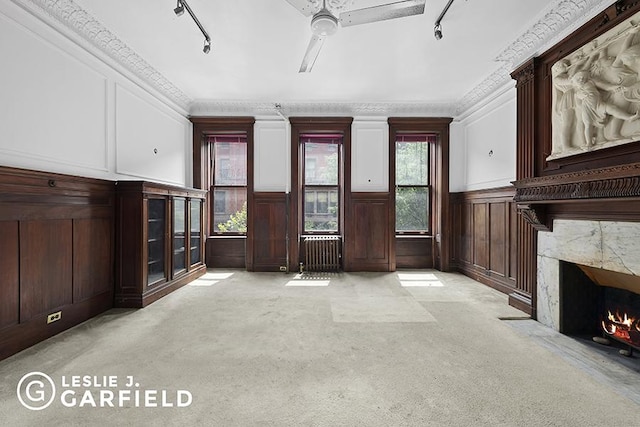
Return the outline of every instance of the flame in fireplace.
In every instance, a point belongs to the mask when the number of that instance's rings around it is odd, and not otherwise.
[[[640,318],[631,317],[628,313],[621,313],[617,310],[615,314],[609,311],[606,319],[602,320],[602,327],[605,333],[613,337],[635,346],[640,346]]]

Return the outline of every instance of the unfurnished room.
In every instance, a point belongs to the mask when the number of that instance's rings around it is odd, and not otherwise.
[[[0,424],[10,426],[62,425],[279,426],[569,426],[638,425],[640,411],[640,2],[631,0],[136,0],[0,0]]]

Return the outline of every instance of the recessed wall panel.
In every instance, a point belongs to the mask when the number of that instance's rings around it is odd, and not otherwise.
[[[352,126],[352,191],[357,192],[384,192],[388,191],[389,174],[389,154],[388,125],[386,121],[374,122],[354,122]]]
[[[48,41],[0,13],[0,56],[2,63],[0,70],[0,155],[5,158],[4,163],[24,167],[35,165],[38,161],[91,169],[104,172],[108,170],[107,129],[107,78],[101,74]]]
[[[254,187],[255,191],[273,192],[274,191],[285,191],[289,185],[288,157],[287,148],[289,135],[287,135],[285,124],[283,121],[273,122],[268,122],[256,122],[255,126],[254,143]]]
[[[183,186],[186,185],[186,149],[185,143],[189,125],[187,121],[176,117],[147,100],[145,95],[135,93],[120,85],[116,85],[116,92],[115,101],[116,107],[115,126],[116,148],[116,170],[118,174],[126,175]]]
[[[49,220],[21,221],[20,229],[20,321],[24,322],[39,314],[46,314],[60,307],[72,303],[72,219],[64,220]]]

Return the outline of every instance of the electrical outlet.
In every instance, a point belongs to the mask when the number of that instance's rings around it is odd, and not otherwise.
[[[281,272],[285,272],[287,271],[287,267],[285,266],[280,266],[279,268]]]
[[[52,323],[60,320],[61,318],[62,312],[60,311],[49,314],[47,317],[47,324],[51,324]]]

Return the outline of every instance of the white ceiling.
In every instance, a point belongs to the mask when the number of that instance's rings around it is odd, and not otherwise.
[[[310,20],[284,0],[188,0],[189,4],[211,37],[213,46],[208,56],[202,52],[204,38],[187,13],[180,17],[174,15],[175,0],[75,0],[76,4],[90,14],[183,93],[189,100],[199,102],[293,103],[406,103],[454,105],[499,69],[505,75],[515,64],[496,59],[519,38],[563,3],[595,3],[595,1],[570,2],[557,0],[455,0],[442,22],[444,37],[438,42],[433,35],[433,25],[448,0],[427,0],[425,14],[341,29],[325,43],[311,74],[297,73],[310,37]],[[346,10],[391,2],[387,0],[347,0]],[[547,32],[537,40],[538,45],[555,34]],[[519,54],[530,53],[520,48]],[[513,61],[527,58],[509,58]]]

